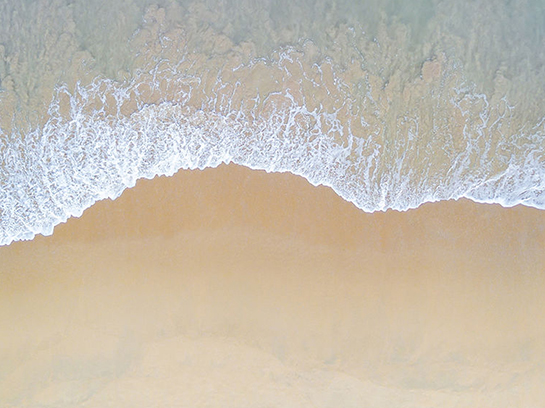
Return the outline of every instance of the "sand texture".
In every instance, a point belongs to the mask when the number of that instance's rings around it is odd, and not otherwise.
[[[476,407],[537,407],[545,405],[545,251],[545,212],[524,207],[506,208],[464,201],[427,204],[414,211],[366,214],[338,197],[328,187],[313,187],[303,179],[289,174],[269,174],[231,165],[203,171],[183,171],[172,177],[141,181],[115,201],[101,201],[77,218],[57,227],[53,235],[0,248],[0,403],[4,407]]]

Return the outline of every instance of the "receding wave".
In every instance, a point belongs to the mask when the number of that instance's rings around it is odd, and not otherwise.
[[[26,129],[15,126],[0,133],[1,186],[0,197],[0,244],[52,233],[54,226],[82,212],[98,200],[118,197],[125,188],[134,186],[137,179],[173,174],[181,169],[201,169],[231,162],[270,172],[291,172],[304,177],[313,184],[330,186],[338,195],[365,211],[406,210],[426,202],[463,198],[509,206],[520,204],[545,209],[545,121],[509,99],[509,81],[499,71],[493,80],[493,92],[483,93],[468,77],[460,60],[441,52],[433,53],[413,70],[403,66],[393,70],[385,81],[366,60],[370,56],[385,63],[389,54],[402,52],[396,48],[382,52],[380,43],[349,25],[338,29],[336,41],[348,51],[335,59],[310,40],[303,40],[293,46],[280,46],[264,57],[256,57],[247,44],[225,46],[226,38],[213,34],[213,47],[231,49],[206,56],[189,48],[183,30],[155,31],[155,42],[149,40],[151,30],[138,32],[147,38],[141,66],[125,80],[112,80],[100,74],[88,84],[57,85],[46,113]]]

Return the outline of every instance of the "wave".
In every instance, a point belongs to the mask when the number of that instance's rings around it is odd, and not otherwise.
[[[364,211],[407,210],[428,202],[464,198],[507,206],[521,204],[545,210],[545,118],[540,119],[539,104],[531,110],[523,103],[524,95],[512,102],[513,89],[520,88],[516,78],[508,79],[500,70],[493,76],[491,92],[484,92],[464,73],[464,65],[455,55],[432,51],[424,61],[415,65],[415,52],[400,39],[370,38],[352,26],[338,26],[332,42],[338,49],[325,51],[309,40],[275,49],[265,57],[258,57],[251,43],[232,44],[227,37],[216,33],[198,35],[211,51],[197,53],[182,29],[167,30],[162,26],[165,13],[152,9],[161,19],[153,18],[132,38],[139,52],[139,67],[126,80],[118,81],[97,74],[91,82],[57,85],[46,112],[31,127],[16,126],[0,129],[0,245],[53,233],[54,226],[78,215],[100,199],[115,198],[139,179],[173,174],[182,169],[201,169],[229,162],[271,172],[290,172],[304,177],[314,185],[325,185]],[[0,106],[9,106],[9,97],[0,93]]]
[[[311,110],[297,87],[271,93],[251,107],[229,107],[236,98],[236,93],[228,89],[229,99],[223,99],[221,92],[203,99],[198,109],[190,101],[190,94],[198,89],[199,78],[190,78],[165,67],[162,77],[177,91],[175,98],[162,97],[150,104],[139,90],[150,85],[150,72],[142,74],[127,86],[105,79],[97,80],[87,87],[78,86],[73,94],[65,87],[59,87],[49,109],[49,120],[23,137],[17,134],[2,135],[0,147],[2,165],[0,201],[2,210],[0,224],[0,244],[8,244],[14,240],[31,239],[37,234],[51,235],[54,226],[81,213],[98,200],[118,197],[125,188],[134,186],[137,179],[173,174],[181,169],[202,169],[230,162],[270,172],[290,172],[304,177],[312,184],[329,186],[340,196],[365,211],[406,210],[428,202],[466,197],[476,201],[512,206],[519,204],[545,209],[545,160],[543,147],[545,121],[517,133],[505,134],[503,130],[513,117],[513,108],[503,99],[498,106],[491,106],[485,96],[460,91],[448,100],[439,97],[434,111],[444,123],[440,127],[436,122],[431,134],[422,133],[423,115],[398,116],[394,135],[388,134],[389,127],[372,115],[366,120],[366,109],[357,111],[353,105],[372,107],[371,100],[356,100],[347,94],[348,85],[338,80],[335,86],[342,104],[333,107],[332,93]],[[440,133],[441,129],[454,128],[454,121],[459,121],[460,133]],[[134,111],[127,115],[122,111],[130,102]],[[295,60],[286,50],[283,61]],[[451,117],[444,116],[444,112],[453,112]],[[276,68],[282,70],[281,60]]]

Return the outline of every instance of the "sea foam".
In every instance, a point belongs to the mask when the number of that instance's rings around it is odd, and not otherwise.
[[[37,234],[51,234],[55,225],[77,216],[98,200],[118,197],[125,188],[134,186],[138,179],[173,174],[181,169],[201,169],[231,162],[267,172],[288,172],[305,177],[311,184],[329,186],[340,196],[365,211],[407,210],[428,202],[466,197],[476,201],[512,206],[519,204],[545,209],[545,162],[543,146],[545,121],[523,128],[518,133],[504,134],[513,128],[505,124],[514,119],[513,107],[503,98],[497,106],[491,106],[485,95],[459,90],[433,102],[444,123],[426,128],[420,113],[398,117],[395,128],[375,120],[381,114],[373,104],[372,88],[360,99],[349,96],[350,85],[337,78],[335,88],[339,93],[330,92],[311,110],[300,88],[285,87],[248,107],[243,100],[233,107],[236,91],[214,92],[199,99],[200,107],[191,101],[191,94],[198,91],[201,81],[181,74],[169,66],[163,68],[155,84],[150,80],[158,71],[142,73],[130,82],[123,84],[103,78],[69,92],[67,87],[58,87],[45,123],[24,135],[15,133],[0,137],[2,167],[0,201],[0,243],[5,245],[15,240],[31,239]],[[170,99],[163,90],[152,104],[141,90],[143,84],[159,90],[167,78],[168,87],[177,91]],[[276,70],[284,70],[284,61],[291,63],[298,57],[287,50],[276,63]],[[440,134],[441,130],[453,129],[453,120],[461,121],[457,134]],[[341,105],[324,106],[331,98],[343,100]],[[445,111],[457,113],[458,119],[444,118]],[[129,102],[133,106],[130,113],[122,112]],[[316,82],[315,87],[325,87],[324,83]]]
[[[294,38],[292,31],[267,26],[271,35],[265,39],[258,30],[244,41],[227,36],[216,11],[209,10],[216,19],[204,32],[174,4],[170,13],[156,6],[148,8],[141,25],[127,44],[117,38],[125,56],[135,51],[133,66],[115,80],[106,76],[108,70],[98,64],[114,51],[110,50],[103,59],[94,59],[90,51],[81,52],[74,23],[67,33],[50,32],[51,56],[45,49],[37,72],[23,55],[14,53],[28,42],[42,48],[39,26],[31,38],[16,38],[13,47],[0,49],[8,74],[2,85],[0,121],[0,245],[31,238],[38,234],[52,234],[54,226],[80,214],[98,200],[116,197],[141,178],[170,175],[181,169],[201,169],[229,162],[271,172],[288,172],[305,177],[311,184],[330,186],[337,194],[367,212],[412,209],[426,202],[464,198],[507,206],[524,205],[545,209],[545,119],[539,92],[530,95],[524,85],[540,76],[540,55],[526,72],[522,63],[499,69],[479,85],[469,78],[480,78],[480,71],[468,77],[466,67],[479,66],[479,44],[465,62],[458,57],[466,50],[456,31],[444,31],[440,13],[427,29],[440,43],[409,43],[410,27],[398,22],[377,22],[376,36],[370,37],[361,26],[337,22],[324,31],[311,20],[304,22],[320,41]],[[72,55],[57,72],[42,68],[68,54]],[[209,15],[198,7],[187,11],[204,18]],[[62,7],[62,19],[74,12],[68,7]],[[487,54],[486,64],[493,66],[498,63]],[[262,40],[268,50],[261,52],[256,45]],[[44,82],[43,89],[25,86]],[[505,9],[501,17],[508,20],[510,15]],[[66,41],[54,41],[57,34]],[[285,40],[292,45],[277,45]],[[13,20],[14,31],[20,24]]]

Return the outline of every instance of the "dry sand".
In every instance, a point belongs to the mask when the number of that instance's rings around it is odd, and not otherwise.
[[[545,220],[545,212],[522,207],[508,209],[465,201],[428,204],[410,212],[363,213],[325,187],[314,187],[292,174],[268,174],[231,165],[203,171],[182,171],[173,177],[142,181],[115,201],[101,201],[80,217],[56,228],[54,235],[0,248],[0,399],[2,407],[467,407],[545,407]]]

